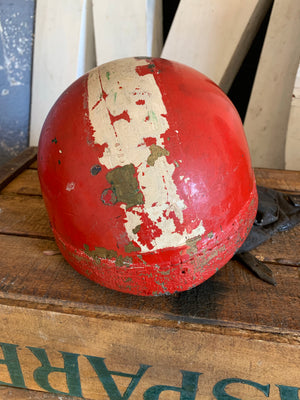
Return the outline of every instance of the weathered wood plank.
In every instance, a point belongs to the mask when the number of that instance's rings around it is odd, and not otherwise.
[[[252,0],[248,1],[234,0],[223,2],[216,0],[181,0],[168,36],[162,52],[163,57],[186,64],[197,69],[208,76],[227,93],[235,76],[258,30],[260,25],[272,2],[268,0]]]
[[[262,390],[270,400],[280,400],[278,385],[295,386],[299,380],[299,343],[295,340],[276,342],[273,335],[257,338],[249,333],[240,331],[230,334],[218,334],[195,328],[193,325],[172,327],[146,324],[128,320],[117,320],[78,315],[16,307],[13,314],[10,306],[0,305],[0,311],[3,322],[0,326],[0,334],[3,341],[2,348],[6,349],[7,355],[15,361],[18,356],[18,364],[28,387],[37,390],[59,391],[64,393],[81,394],[84,398],[110,400],[121,399],[120,394],[127,390],[131,400],[157,400],[159,395],[168,391],[168,399],[174,399],[182,390],[190,399],[201,400],[211,400],[214,392],[222,400],[226,385],[233,383],[228,390],[238,398],[257,399]],[[15,353],[7,346],[13,342],[19,345]],[[52,365],[62,368],[55,373],[51,373]],[[2,379],[9,381],[8,373],[2,373]],[[134,376],[136,384],[127,389]],[[233,377],[233,381],[222,381]],[[65,361],[65,369],[63,365],[63,356]],[[42,364],[43,369],[37,370]],[[35,370],[40,373],[34,375]]]
[[[19,155],[1,167],[0,172],[0,191],[19,174],[23,171],[36,159],[37,155],[37,150],[34,146],[26,149]]]
[[[9,364],[0,367],[0,381],[20,385],[35,391],[7,388],[2,389],[6,399],[56,399],[65,400],[65,394],[79,395],[86,399],[121,399],[131,380],[136,376],[136,384],[129,397],[133,400],[158,400],[153,391],[161,398],[179,398],[183,386],[194,400],[208,400],[225,395],[222,386],[228,384],[226,391],[236,398],[255,400],[266,397],[274,400],[296,400],[298,379],[300,328],[299,268],[290,263],[298,259],[300,227],[277,235],[253,252],[271,263],[267,265],[272,269],[277,282],[276,288],[264,283],[236,261],[231,261],[214,276],[196,288],[183,293],[153,298],[128,295],[105,289],[83,277],[70,267],[58,251],[54,240],[44,240],[52,237],[43,201],[40,195],[30,196],[38,187],[37,170],[28,169],[18,176],[0,195],[0,233],[4,228],[5,234],[0,234],[0,339],[0,358]],[[263,170],[255,171],[259,183],[290,191],[299,187],[298,173]],[[9,365],[19,366],[19,375],[9,375]],[[55,392],[55,395],[39,392],[42,390]],[[27,195],[16,194],[23,189]],[[288,386],[296,388],[293,392],[289,391]],[[283,398],[283,389],[288,397]]]
[[[0,398],[4,400],[80,400],[80,398],[72,396],[59,395],[55,394],[38,391],[36,391],[11,387],[4,386],[0,386]]]
[[[0,108],[1,112],[0,127],[0,167],[18,154],[27,147],[30,109],[31,77],[32,56],[33,52],[34,28],[35,0],[20,1],[18,0],[12,0],[8,1],[0,1]]]
[[[53,239],[52,231],[51,231],[45,206],[42,198],[38,196],[0,195],[0,207],[1,211],[0,216],[0,232],[12,235],[21,235],[37,237],[42,237],[48,239]]]
[[[285,191],[294,192],[300,192],[300,171],[296,171],[280,170],[272,169],[256,168],[255,171],[256,182],[258,186],[259,185],[274,189]]]
[[[275,262],[279,264],[294,265],[295,266],[300,265],[300,259],[299,252],[298,243],[300,243],[300,224],[288,232],[281,232],[276,234],[268,241],[251,251],[262,260],[267,262],[270,261]]]
[[[24,171],[20,174],[12,181],[2,190],[1,194],[10,194],[31,195],[41,195],[41,191],[39,181],[37,175],[37,170],[33,169],[28,168],[28,169]]]
[[[248,141],[253,164],[256,167],[276,168],[283,169],[284,167],[286,133],[287,129],[293,88],[300,55],[300,2],[296,0],[275,0],[270,19],[249,103],[244,124],[246,134]]]
[[[0,298],[12,301],[17,305],[19,301],[35,304],[34,307],[46,306],[58,311],[63,307],[70,312],[84,314],[95,313],[100,315],[112,313],[118,319],[126,316],[144,321],[172,321],[177,325],[177,318],[183,322],[208,323],[239,328],[247,326],[259,331],[277,331],[278,322],[282,331],[296,331],[300,329],[299,310],[298,268],[270,264],[277,282],[276,288],[261,281],[236,261],[231,261],[213,277],[196,288],[184,293],[153,298],[144,298],[120,293],[103,288],[81,276],[68,265],[61,255],[48,256],[43,252],[57,249],[54,242],[38,239],[0,235],[0,253],[4,255],[1,261],[0,276]],[[268,250],[268,255],[272,254],[272,243]],[[294,304],[294,307],[286,307],[282,304]],[[249,313],[249,305],[255,312]]]
[[[32,169],[37,169],[38,165],[37,161],[35,161],[27,168]]]

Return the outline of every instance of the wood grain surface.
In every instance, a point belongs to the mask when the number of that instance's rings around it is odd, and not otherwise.
[[[59,252],[50,229],[39,186],[36,163],[31,164],[0,192],[0,349],[0,399],[76,399],[73,394],[85,399],[171,400],[180,398],[187,378],[194,382],[194,392],[185,392],[188,400],[237,399],[258,400],[268,397],[272,400],[297,400],[296,394],[299,383],[300,343],[299,250],[300,227],[276,235],[252,252],[271,268],[277,282],[276,288],[260,280],[237,261],[232,260],[210,279],[194,289],[169,296],[141,297],[120,293],[101,287],[80,275],[68,265]],[[257,183],[297,194],[300,190],[299,172],[258,169],[256,173]],[[11,350],[10,359],[17,357],[24,384],[16,388],[1,385],[12,382],[7,365],[8,355],[3,352],[6,347]],[[72,384],[74,365],[79,367],[80,380]],[[129,393],[130,379],[137,379],[137,386]],[[73,367],[66,367],[67,356],[74,359]],[[141,368],[146,368],[140,377],[134,378]],[[220,386],[231,383],[226,391]],[[231,397],[221,397],[229,392]]]

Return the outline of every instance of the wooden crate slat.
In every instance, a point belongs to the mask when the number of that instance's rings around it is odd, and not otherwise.
[[[4,386],[0,386],[0,398],[4,400],[60,400],[80,400],[80,398],[72,396],[62,395],[57,396],[56,394],[39,391],[27,390],[22,389],[18,388]]]
[[[262,260],[266,261],[275,262],[279,264],[285,264],[289,265],[300,266],[300,262],[299,249],[295,245],[299,239],[300,235],[300,225],[298,225],[288,232],[281,232],[277,233],[269,240],[252,251],[252,253],[259,257]]]
[[[24,170],[36,159],[37,155],[37,149],[34,147],[30,147],[26,149],[16,157],[1,167],[0,172],[0,191],[19,174]]]
[[[253,164],[255,167],[276,168],[283,169],[284,167],[286,133],[294,84],[300,55],[300,2],[296,0],[275,0],[272,11],[252,91],[245,119],[244,125],[250,149]]]
[[[0,216],[0,233],[30,236],[35,236],[53,239],[52,231],[51,231],[45,206],[42,198],[37,196],[2,195],[0,197],[0,207],[1,211]]]
[[[270,169],[260,168],[256,168],[255,173],[256,181],[257,185],[263,186],[281,191],[300,192],[300,171],[294,171]]]
[[[197,69],[205,74],[227,92],[245,56],[258,29],[272,2],[268,0],[251,0],[246,2],[241,0],[234,0],[223,2],[216,0],[181,0],[179,5],[162,53],[163,57],[186,64]]]
[[[0,327],[0,334],[4,343],[18,343],[17,354],[22,372],[28,388],[40,390],[45,381],[39,375],[34,376],[33,372],[41,366],[41,359],[48,357],[50,365],[63,366],[63,357],[69,356],[73,362],[73,370],[69,366],[69,377],[72,376],[72,382],[67,388],[65,372],[52,374],[50,389],[73,393],[80,389],[84,398],[110,400],[119,398],[113,394],[116,387],[123,394],[131,381],[123,375],[127,373],[136,376],[137,372],[143,370],[129,399],[136,400],[146,399],[143,394],[152,387],[160,384],[159,389],[172,389],[169,398],[179,393],[174,388],[181,388],[183,384],[193,400],[212,399],[213,388],[224,379],[233,378],[238,380],[233,392],[239,394],[238,398],[257,399],[257,391],[247,385],[238,386],[247,379],[260,385],[269,385],[265,390],[265,394],[272,393],[270,400],[279,399],[277,385],[294,386],[299,376],[299,345],[296,340],[276,342],[272,341],[272,335],[261,337],[251,337],[251,331],[247,332],[238,331],[234,334],[219,334],[180,327],[156,326],[149,324],[140,324],[133,321],[104,319],[49,311],[45,312],[28,308],[16,308],[13,314],[8,306],[0,305],[0,311],[3,323]],[[102,380],[111,377],[110,385],[102,385],[92,365],[90,356],[94,357],[93,362],[98,364],[97,370]],[[74,365],[78,366],[80,381],[74,371]],[[159,399],[153,395],[147,399],[155,400]],[[183,375],[189,382],[183,383]]]
[[[31,195],[36,195],[41,196],[41,191],[39,182],[36,169],[29,168],[20,174],[2,190],[1,194],[10,194]]]
[[[62,306],[84,314],[91,312],[110,313],[116,317],[122,315],[136,316],[145,321],[149,318],[163,321],[172,320],[175,316],[184,321],[197,322],[213,321],[218,325],[228,324],[233,327],[250,326],[255,330],[275,330],[279,320],[283,330],[292,331],[300,329],[300,322],[297,318],[298,307],[282,307],[283,303],[296,305],[298,300],[297,268],[275,265],[270,265],[278,282],[277,288],[273,287],[259,280],[250,272],[236,261],[231,261],[212,278],[198,287],[180,294],[150,298],[145,298],[116,292],[102,287],[86,279],[73,270],[64,260],[61,255],[45,256],[44,251],[57,249],[55,243],[39,239],[35,239],[2,235],[0,242],[0,251],[4,256],[0,263],[6,268],[0,268],[0,295],[3,299],[15,301],[15,305],[22,301],[51,306],[55,310],[59,311]],[[249,304],[255,312],[249,314]],[[269,313],[270,307],[274,308],[274,313]]]
[[[236,398],[254,400],[267,397],[271,400],[297,400],[298,392],[300,323],[299,312],[299,266],[293,266],[293,262],[298,260],[300,225],[289,232],[279,234],[252,252],[268,261],[277,282],[277,287],[269,285],[255,277],[250,271],[233,259],[214,276],[196,288],[172,296],[139,297],[106,289],[86,279],[71,268],[59,253],[48,224],[48,220],[42,198],[37,192],[38,185],[37,170],[27,169],[6,187],[0,196],[0,310],[0,360],[4,360],[4,365],[0,364],[0,382],[19,383],[19,388],[0,387],[0,398],[32,400],[76,400],[80,398],[95,400],[121,399],[132,379],[136,379],[137,384],[130,395],[130,400],[157,400],[161,398],[179,398],[184,386],[194,400],[208,400],[229,393]],[[292,192],[299,189],[299,172],[258,169],[255,174],[260,184]],[[19,368],[19,381],[9,373],[8,365]],[[6,232],[1,234],[1,226]],[[136,376],[141,370],[141,377]]]
[[[38,168],[38,164],[37,161],[35,161],[31,164],[30,165],[28,168],[31,169],[37,169]]]

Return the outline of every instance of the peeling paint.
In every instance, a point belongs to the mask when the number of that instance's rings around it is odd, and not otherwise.
[[[143,195],[139,188],[138,182],[135,176],[135,169],[133,164],[129,164],[122,167],[118,167],[108,172],[106,176],[107,181],[110,183],[113,191],[115,193],[117,202],[121,202],[126,204],[126,209],[134,206],[139,205],[144,203]]]
[[[124,247],[126,252],[128,253],[135,252],[139,252],[141,250],[139,246],[136,246],[133,242],[129,242],[129,244],[128,244]]]
[[[186,245],[190,248],[187,250],[187,254],[191,255],[190,256],[194,255],[198,253],[197,243],[201,240],[201,235],[199,235],[195,237],[190,239],[186,240]]]
[[[140,224],[138,225],[133,229],[132,230],[133,233],[135,234],[139,232],[141,228],[141,225]]]
[[[194,229],[188,232],[185,228],[184,213],[186,205],[183,199],[179,196],[173,176],[176,167],[180,168],[179,162],[169,163],[167,158],[169,151],[165,145],[164,135],[169,128],[167,113],[160,90],[154,78],[155,63],[149,68],[149,62],[144,59],[132,59],[122,60],[122,69],[116,68],[117,63],[112,62],[91,71],[88,77],[88,95],[89,117],[94,131],[93,135],[95,144],[105,145],[103,153],[99,157],[99,163],[105,166],[109,171],[105,177],[111,185],[111,196],[114,192],[120,208],[125,211],[125,219],[124,226],[129,239],[141,247],[141,253],[171,247],[184,246],[187,240],[203,234],[205,229],[200,218]],[[149,229],[146,236],[146,222],[157,229]],[[105,93],[100,101],[98,93]],[[135,230],[136,226],[140,226],[139,232]],[[109,79],[106,77],[109,69]]]
[[[101,262],[101,259],[115,259],[116,266],[123,266],[132,263],[132,258],[128,256],[124,257],[118,254],[116,251],[104,248],[105,247],[95,247],[95,250],[90,250],[88,245],[84,243],[84,251],[88,256],[93,258],[96,262]]]
[[[117,197],[115,193],[111,188],[106,188],[108,189],[104,189],[101,195],[101,200],[103,203],[104,204],[110,206],[115,205],[117,202]]]
[[[164,148],[161,147],[154,144],[150,145],[150,151],[151,153],[147,159],[147,164],[151,166],[154,166],[156,160],[160,157],[169,155],[169,151],[168,151]]]
[[[75,183],[73,182],[69,182],[66,186],[66,191],[70,191],[74,190],[75,186]]]
[[[102,169],[100,165],[99,164],[95,164],[97,165],[92,166],[90,170],[91,175],[95,176],[98,175],[98,174],[101,170]]]

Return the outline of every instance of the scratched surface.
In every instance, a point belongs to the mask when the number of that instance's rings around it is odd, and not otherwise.
[[[36,169],[27,169],[9,184],[0,194],[0,297],[1,301],[34,302],[36,307],[46,305],[60,311],[63,306],[79,313],[109,313],[120,316],[125,315],[129,318],[156,319],[161,323],[173,321],[175,325],[182,323],[201,323],[225,326],[246,327],[256,331],[279,332],[299,332],[300,326],[299,308],[300,303],[299,290],[300,271],[299,264],[299,252],[300,224],[291,231],[279,233],[252,252],[265,262],[272,270],[277,282],[277,286],[272,286],[260,280],[242,265],[233,260],[207,281],[188,291],[172,295],[155,297],[141,297],[106,289],[83,277],[70,267],[59,252],[48,223],[48,219],[42,198]],[[300,193],[300,172],[268,170],[256,170],[256,181],[261,185]]]
[[[10,1],[0,1],[0,165],[2,165],[9,159],[15,156],[28,145],[30,98],[31,67],[33,39],[35,0],[10,0]]]

